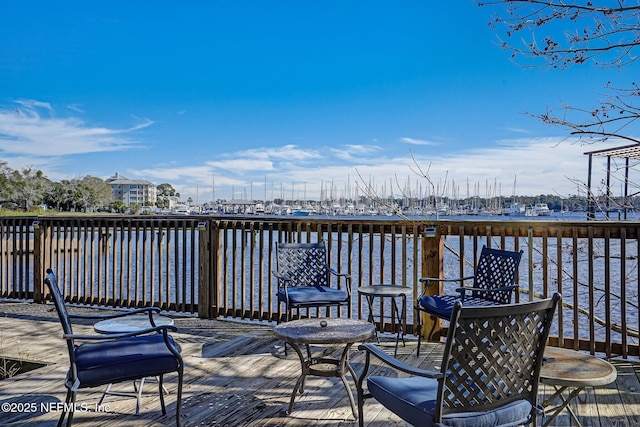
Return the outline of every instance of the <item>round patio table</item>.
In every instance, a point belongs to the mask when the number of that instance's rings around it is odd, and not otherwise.
[[[136,315],[126,316],[100,321],[94,325],[94,330],[99,333],[107,334],[122,333],[135,332],[152,327],[148,317],[150,316],[146,315]],[[156,326],[174,325],[173,319],[165,316],[154,315],[153,319]]]
[[[540,381],[545,384],[552,385],[555,390],[554,394],[543,401],[542,406],[546,408],[558,396],[563,403],[551,409],[552,415],[544,421],[543,427],[548,426],[565,407],[578,426],[582,425],[573,411],[568,405],[586,387],[596,387],[606,385],[616,380],[617,374],[615,367],[606,361],[586,353],[573,350],[546,346],[543,363],[540,374]],[[570,387],[574,388],[565,397],[562,393]]]
[[[288,414],[294,410],[296,392],[303,393],[305,379],[307,375],[326,377],[339,377],[346,390],[351,405],[353,416],[357,419],[357,409],[351,389],[346,378],[348,372],[354,381],[357,377],[349,362],[349,349],[355,343],[364,341],[372,337],[375,332],[375,328],[370,322],[353,319],[330,318],[308,318],[282,323],[276,326],[273,332],[276,337],[291,345],[299,357],[301,365],[301,373],[293,389],[289,405]],[[310,344],[344,345],[340,359],[327,357],[313,358],[309,346]],[[306,346],[306,357],[301,350],[300,345]]]

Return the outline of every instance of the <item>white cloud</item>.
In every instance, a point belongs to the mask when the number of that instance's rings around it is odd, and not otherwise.
[[[617,141],[593,146],[576,144],[563,138],[523,138],[497,141],[487,147],[453,153],[446,147],[436,147],[429,141],[404,137],[398,139],[411,146],[380,147],[377,143],[307,148],[292,144],[235,151],[220,151],[196,164],[145,164],[143,158],[114,166],[130,178],[146,179],[156,183],[168,182],[185,195],[199,188],[208,190],[202,193],[211,194],[214,180],[217,197],[229,198],[232,190],[279,197],[281,192],[287,195],[305,193],[306,197],[317,199],[331,191],[333,195],[354,197],[357,189],[370,186],[380,193],[398,195],[405,188],[426,193],[431,184],[417,173],[418,166],[427,174],[433,184],[449,195],[509,196],[514,192],[519,195],[556,194],[564,195],[579,194],[575,180],[586,182],[588,157],[583,152],[626,144]],[[131,149],[141,145],[130,135],[135,131],[150,126],[153,121],[136,119],[136,125],[126,129],[114,129],[89,125],[75,116],[57,117],[50,103],[32,100],[19,100],[12,109],[0,110],[0,158],[7,161],[12,168],[33,167],[44,171],[49,178],[57,180],[88,174],[106,177],[112,173],[114,164],[105,165],[95,158],[80,167],[73,161],[76,155]],[[593,181],[598,182],[605,177],[605,159],[594,158]],[[640,182],[639,178],[631,176],[630,181]]]
[[[0,155],[7,156],[31,156],[36,157],[73,155],[99,152],[123,150],[137,147],[138,143],[126,135],[132,132],[149,126],[154,123],[149,120],[144,120],[129,129],[113,129],[89,126],[83,121],[74,117],[56,118],[53,109],[49,103],[32,100],[21,100],[16,102],[20,107],[13,110],[0,110]],[[47,116],[41,115],[42,110],[46,110]]]
[[[438,145],[437,143],[430,141],[412,138],[406,137],[401,137],[398,141],[412,145],[427,146],[431,146]]]
[[[211,166],[203,165],[198,166],[163,167],[129,170],[126,174],[130,174],[130,178],[146,179],[158,184],[166,182],[170,183],[176,187],[180,186],[180,182],[188,182],[205,186],[211,186],[214,179],[218,185],[233,185],[245,183],[242,179],[232,178],[223,174],[218,174]]]
[[[229,157],[237,158],[260,159],[283,159],[300,161],[304,161],[318,159],[322,157],[318,151],[313,149],[302,149],[292,144],[279,147],[275,147],[251,149],[237,152],[230,154]]]
[[[39,108],[48,110],[51,114],[55,113],[50,103],[34,100],[25,99],[21,99],[16,101],[17,104],[21,105],[28,110],[34,110]]]
[[[514,192],[519,195],[557,194],[561,195],[580,194],[577,186],[572,180],[586,181],[588,158],[583,153],[591,149],[564,141],[560,138],[532,138],[498,142],[494,147],[482,148],[456,154],[434,153],[431,149],[423,152],[418,148],[394,157],[381,156],[380,151],[355,145],[343,147],[347,151],[359,152],[346,162],[338,149],[326,150],[327,156],[307,162],[289,161],[277,157],[293,148],[287,146],[243,151],[245,158],[211,161],[199,166],[138,170],[141,175],[157,177],[163,182],[189,181],[184,188],[194,188],[195,183],[203,189],[211,189],[214,173],[217,198],[230,198],[232,187],[237,192],[253,193],[255,198],[289,196],[318,199],[322,196],[352,197],[365,195],[365,188],[372,188],[379,195],[398,195],[407,190],[414,194],[428,194],[432,187],[426,178],[419,175],[418,167],[429,177],[434,187],[447,196],[478,196],[482,197],[509,196]],[[241,153],[228,153],[220,156],[230,158]],[[248,158],[247,153],[253,153],[254,158]],[[601,166],[593,175],[601,173]]]
[[[83,113],[85,112],[81,105],[79,104],[71,104],[66,106],[66,108],[75,112],[79,113]]]
[[[380,151],[381,147],[374,145],[348,145],[338,148],[330,148],[329,150],[339,159],[352,161],[355,160],[360,161],[366,156]]]
[[[214,169],[222,169],[236,173],[256,171],[266,171],[273,170],[273,164],[270,160],[250,159],[229,159],[231,160],[213,161],[207,163]]]
[[[522,128],[511,127],[507,127],[503,130],[515,133],[524,134],[531,134],[531,133],[530,129]]]

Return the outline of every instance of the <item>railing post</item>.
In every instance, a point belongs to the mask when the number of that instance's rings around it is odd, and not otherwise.
[[[45,303],[44,292],[43,293],[44,278],[43,241],[43,231],[40,225],[40,221],[36,220],[32,224],[34,236],[33,245],[33,259],[34,267],[33,276],[34,280],[33,287],[33,299],[35,303]]]
[[[441,235],[439,226],[434,225],[425,227],[422,242],[422,265],[421,271],[422,277],[432,277],[443,278],[444,250],[444,241]],[[425,313],[421,313],[423,329],[418,332],[427,339],[431,338],[425,335],[425,331],[433,331],[430,337],[439,337],[442,325],[440,320]],[[437,295],[443,293],[443,287],[442,282],[431,282],[426,290],[426,295]]]
[[[208,222],[204,221],[198,223],[198,272],[198,317],[203,318],[210,318],[210,294],[212,290],[211,281],[211,263],[212,259],[211,254],[210,227]]]
[[[198,266],[199,271],[198,288],[198,316],[201,318],[214,318],[218,316],[219,308],[219,301],[222,266],[222,252],[220,246],[221,240],[219,235],[220,231],[216,221],[203,221],[198,224],[199,238],[199,243]]]

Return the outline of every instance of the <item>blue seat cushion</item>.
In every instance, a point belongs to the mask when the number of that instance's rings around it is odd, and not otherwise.
[[[454,295],[440,295],[436,296],[423,296],[419,298],[419,302],[421,309],[428,313],[447,320],[451,318],[451,316],[454,304],[458,301],[462,301],[463,306],[469,307],[470,306],[485,306],[498,305],[499,303],[489,299],[471,296],[467,296],[462,300],[460,296]]]
[[[325,286],[297,286],[287,288],[289,300],[288,302],[290,305],[321,304],[338,304],[347,302],[349,298],[347,291],[337,289]],[[287,302],[284,290],[280,289],[278,292],[278,297],[279,301]]]
[[[370,393],[377,401],[409,423],[416,426],[478,427],[501,426],[516,426],[528,422],[532,408],[531,403],[524,399],[514,401],[492,410],[472,412],[460,412],[443,416],[442,423],[437,425],[434,421],[438,384],[437,380],[421,377],[395,378],[397,377],[371,376],[367,379],[367,386]]]
[[[419,303],[421,308],[428,313],[444,319],[450,319],[455,302],[460,300],[460,296],[442,295],[440,296],[423,296],[419,298]]]
[[[133,379],[156,376],[166,373],[177,371],[180,362],[169,350],[162,334],[151,334],[105,341],[85,343],[75,348],[75,359],[81,388],[91,387]],[[178,348],[171,337],[169,337],[173,345]]]

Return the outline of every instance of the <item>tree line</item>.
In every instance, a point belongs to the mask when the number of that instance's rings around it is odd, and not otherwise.
[[[111,187],[102,179],[90,176],[74,179],[55,182],[46,177],[42,171],[27,167],[20,170],[15,170],[9,167],[7,161],[0,161],[0,206],[5,209],[30,211],[35,207],[44,206],[54,208],[61,211],[79,211],[104,206],[108,206],[111,202]]]
[[[122,213],[127,212],[138,213],[142,207],[134,203],[128,206],[122,200],[112,200],[112,189],[108,182],[100,178],[88,175],[80,178],[62,180],[58,182],[50,180],[42,171],[28,167],[18,170],[11,169],[7,162],[0,160],[0,209],[31,211],[43,208],[69,212],[93,212],[103,210]],[[181,197],[170,184],[164,183],[157,186],[157,201],[146,203],[150,206],[163,207],[168,206],[169,197]]]

